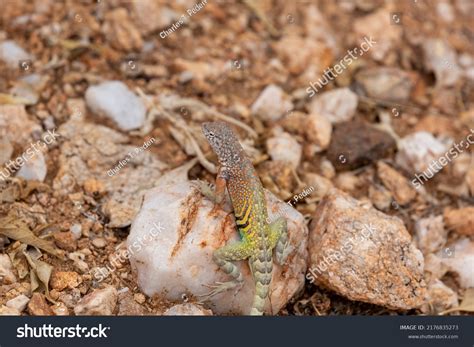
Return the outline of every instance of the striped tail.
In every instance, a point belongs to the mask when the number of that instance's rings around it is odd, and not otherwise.
[[[250,261],[250,265],[252,269],[253,275],[255,282],[255,294],[253,303],[250,315],[263,315],[265,304],[267,298],[269,293],[269,289],[272,276],[272,269],[273,265],[271,251],[263,252],[261,256]]]

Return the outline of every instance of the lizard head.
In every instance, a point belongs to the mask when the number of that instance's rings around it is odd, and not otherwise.
[[[231,166],[237,164],[241,159],[243,154],[243,150],[237,137],[229,126],[223,122],[206,122],[202,124],[202,131],[213,150],[216,154],[220,163],[226,166]]]

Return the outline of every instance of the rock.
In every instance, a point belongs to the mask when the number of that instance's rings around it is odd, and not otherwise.
[[[268,153],[273,161],[280,161],[288,163],[295,169],[297,168],[301,161],[302,151],[302,147],[290,134],[285,132],[281,132],[275,136],[267,139],[266,144]]]
[[[140,33],[130,18],[128,12],[125,8],[116,8],[116,9],[108,11],[105,17],[105,23],[103,27],[103,31],[111,45],[119,50],[130,51],[135,50],[137,51],[141,49],[143,45],[143,41]],[[119,99],[115,99],[117,102]]]
[[[4,61],[8,66],[13,69],[18,68],[22,68],[20,64],[24,61],[29,61],[34,58],[29,54],[21,47],[12,40],[8,40],[0,43],[0,60]]]
[[[430,217],[419,219],[415,224],[415,234],[418,246],[421,251],[425,254],[436,252],[444,246],[447,240],[447,232],[444,227],[443,218],[442,216],[430,216]]]
[[[348,88],[340,88],[328,91],[316,96],[313,101],[309,104],[308,108],[310,113],[320,115],[328,119],[332,124],[348,121],[354,117],[358,102],[358,96]]]
[[[377,172],[378,176],[383,183],[386,188],[390,190],[393,195],[396,202],[400,205],[405,205],[412,201],[416,196],[416,192],[413,188],[408,182],[406,178],[391,167],[380,160],[377,164]]]
[[[29,314],[35,316],[49,316],[53,315],[53,312],[47,303],[44,295],[39,293],[33,293],[33,294],[30,300],[27,305]]]
[[[166,28],[171,25],[178,20],[179,16],[176,12],[172,10],[168,7],[158,2],[146,0],[144,1],[138,1],[132,3],[134,12],[135,22],[142,34],[146,35],[158,29],[162,28]],[[149,20],[149,18],[153,18],[153,20]]]
[[[374,68],[369,68],[358,72],[355,78],[358,85],[364,91],[367,96],[380,100],[385,100],[393,102],[405,102],[409,99],[413,84],[410,74],[400,69],[384,67],[378,67]]]
[[[55,316],[69,316],[69,311],[67,307],[64,303],[60,302],[58,302],[50,308],[52,309],[52,310]]]
[[[23,178],[26,180],[34,180],[38,181],[43,182],[45,178],[47,173],[47,169],[46,165],[45,158],[42,152],[38,151],[33,153],[35,154],[28,159],[25,163],[19,170],[15,176]]]
[[[137,293],[135,294],[134,295],[134,299],[137,303],[142,304],[144,304],[146,301],[146,296],[141,293]]]
[[[399,143],[399,149],[396,158],[397,164],[410,172],[424,172],[432,162],[446,153],[447,147],[428,132],[421,131],[405,136]]]
[[[27,140],[31,140],[31,136],[33,132],[41,133],[41,127],[37,124],[29,119],[28,114],[26,113],[24,105],[0,105],[0,138],[6,138],[12,143],[17,143],[24,146]]]
[[[77,248],[77,242],[71,232],[58,232],[53,234],[53,237],[55,242],[58,247],[64,250],[71,252],[75,251]]]
[[[105,248],[107,246],[107,242],[104,238],[98,237],[100,238],[95,238],[92,242],[93,246],[97,248]]]
[[[206,62],[187,60],[180,58],[174,60],[172,67],[175,71],[181,73],[182,80],[180,82],[184,84],[194,79],[202,81],[209,79],[213,79],[224,73],[225,67],[222,62],[211,62],[213,63]]]
[[[304,38],[300,35],[294,34],[285,35],[274,44],[274,50],[276,51],[277,55],[291,74],[298,75],[305,71],[309,66],[314,64],[317,65],[317,71],[321,74],[326,67],[331,63],[327,58],[332,56],[331,49],[326,44],[317,41],[311,38]],[[323,66],[325,59],[327,64]]]
[[[13,271],[13,267],[10,259],[8,255],[6,254],[0,254],[0,283],[3,284],[11,284],[16,282],[17,280],[15,275]]]
[[[458,274],[459,284],[463,289],[474,287],[474,242],[466,238],[460,239],[448,248],[437,253],[441,258],[442,264],[446,265],[448,270]]]
[[[389,209],[392,203],[392,194],[387,190],[383,187],[373,186],[375,185],[370,185],[369,188],[369,198],[373,205],[378,209],[384,211]]]
[[[372,208],[368,207],[344,193],[334,189],[319,204],[310,227],[309,241],[310,263],[311,268],[307,278],[336,292],[350,299],[384,306],[388,308],[406,310],[421,306],[425,301],[426,287],[423,277],[423,254],[413,245],[410,235],[399,218],[386,215]]]
[[[229,279],[212,261],[212,254],[217,248],[239,239],[237,234],[233,215],[220,209],[214,214],[210,214],[214,204],[199,193],[190,182],[178,182],[162,181],[158,186],[147,193],[140,211],[133,223],[127,241],[132,269],[137,275],[139,288],[148,296],[157,295],[171,301],[179,301],[183,293],[196,296],[206,294],[209,290],[205,285],[213,284],[217,281],[225,281]],[[267,192],[267,203],[270,221],[281,215],[287,218],[291,251],[285,266],[274,265],[270,292],[272,297],[267,301],[266,312],[276,314],[303,286],[307,255],[307,231],[303,216],[287,204],[275,198],[272,194]],[[213,297],[207,302],[216,314],[249,314],[255,287],[247,262],[236,263],[241,269],[244,280],[243,288],[237,293],[231,290]],[[161,227],[157,233],[157,225]]]
[[[121,316],[141,316],[146,314],[147,313],[144,307],[135,301],[133,297],[128,290],[127,292],[119,294],[119,310],[118,315]]]
[[[275,121],[281,118],[285,114],[289,111],[293,109],[293,105],[289,99],[289,98],[281,88],[277,86],[272,84],[267,86],[261,93],[257,99],[251,107],[251,111],[252,115],[257,117],[264,121]]]
[[[117,302],[118,294],[116,289],[112,286],[108,286],[103,289],[96,289],[91,293],[82,298],[78,304],[74,309],[74,313],[79,316],[82,315],[112,315],[114,311]]]
[[[82,234],[82,225],[80,224],[73,224],[70,229],[70,231],[75,239],[77,240],[81,238]]]
[[[474,236],[474,207],[466,207],[458,209],[446,209],[444,212],[444,219],[446,226],[448,230],[452,230],[461,235]]]
[[[354,35],[361,41],[366,37],[376,42],[373,47],[363,54],[373,57],[374,60],[381,62],[385,59],[392,50],[398,47],[402,37],[402,25],[396,25],[393,21],[392,12],[395,12],[392,7],[387,6],[367,15],[359,17],[354,21],[353,30]]]
[[[338,174],[335,180],[335,186],[340,189],[344,191],[349,192],[353,191],[358,187],[360,186],[362,182],[361,181],[358,176],[357,176],[350,172],[344,172],[339,174]]]
[[[80,273],[84,273],[88,272],[89,268],[88,264],[84,261],[85,257],[85,254],[81,252],[73,252],[68,254],[68,258],[74,262],[75,267]]]
[[[333,186],[332,182],[328,179],[324,177],[314,173],[306,173],[304,176],[304,182],[308,184],[309,187],[313,187],[315,191],[311,193],[311,198],[316,198],[320,199],[324,197],[333,187]]]
[[[436,254],[430,253],[425,256],[425,265],[424,269],[425,273],[425,281],[429,282],[434,280],[439,279],[444,276],[444,274],[448,271],[448,267],[442,262],[442,258],[438,257]]]
[[[11,156],[13,153],[13,148],[10,142],[7,138],[1,138],[0,141],[0,166],[3,166],[6,162],[10,160]]]
[[[438,2],[436,5],[436,9],[438,17],[442,19],[444,22],[451,23],[455,18],[454,7],[453,9],[452,5],[447,2],[441,1],[443,2]]]
[[[84,186],[95,196],[97,192],[104,196],[101,201],[102,211],[109,220],[108,227],[115,228],[123,228],[130,224],[139,208],[145,191],[154,186],[167,166],[163,163],[149,150],[143,150],[139,147],[123,144],[130,142],[129,138],[118,132],[106,127],[76,119],[62,125],[58,131],[63,136],[64,142],[60,148],[61,152],[58,159],[59,168],[52,187],[61,195],[67,195],[74,192],[76,185]],[[130,158],[130,152],[133,157],[124,165],[118,163]],[[92,184],[91,178],[98,182]],[[118,165],[121,165],[117,171]]]
[[[127,131],[139,128],[144,125],[146,111],[145,106],[140,98],[130,91],[126,85],[119,81],[107,81],[94,86],[90,86],[87,90],[85,95],[87,106],[95,113],[102,114],[111,119],[118,125],[120,129]]]
[[[395,150],[396,146],[395,140],[387,133],[381,130],[376,129],[364,122],[360,121],[350,121],[336,125],[333,134],[331,142],[327,152],[327,156],[337,170],[352,170],[371,163],[385,157]]]
[[[71,289],[75,288],[82,283],[82,279],[80,275],[73,271],[53,271],[50,281],[51,288],[61,291],[67,288]]]
[[[212,316],[213,314],[211,310],[205,309],[201,306],[193,303],[185,303],[181,304],[175,305],[168,309],[163,313],[163,316]]]
[[[435,72],[436,82],[438,87],[449,87],[455,85],[461,76],[461,70],[457,63],[457,55],[455,50],[446,42],[440,39],[428,39],[423,42],[422,46],[424,55],[424,65],[431,71]]]
[[[21,312],[25,309],[27,305],[30,300],[26,295],[22,294],[18,296],[8,301],[7,301],[6,305],[7,307],[15,309]]]
[[[318,114],[310,114],[307,118],[305,122],[305,133],[308,140],[324,150],[328,147],[331,139],[332,129],[332,125],[327,118],[322,116]]]
[[[21,312],[15,308],[13,308],[2,305],[1,307],[0,305],[0,316],[20,316],[21,314]]]
[[[439,313],[450,308],[457,307],[458,305],[458,297],[456,293],[450,288],[445,285],[441,280],[435,280],[428,285],[428,297],[427,301],[432,307],[435,314]]]

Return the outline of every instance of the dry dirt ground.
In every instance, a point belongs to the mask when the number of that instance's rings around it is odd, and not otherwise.
[[[46,132],[55,129],[61,136],[43,150],[44,162],[30,169],[32,179],[18,177],[0,181],[0,254],[10,256],[13,278],[0,274],[0,308],[8,313],[6,302],[22,294],[31,299],[22,315],[73,314],[78,301],[108,283],[119,291],[118,302],[108,314],[160,314],[175,303],[142,294],[127,261],[101,283],[96,282],[90,271],[108,263],[127,238],[142,188],[148,189],[161,174],[195,159],[197,145],[204,153],[188,176],[213,182],[214,176],[204,166],[216,160],[199,132],[200,122],[228,117],[251,128],[235,127],[245,141],[265,187],[286,202],[316,182],[321,188],[293,205],[310,223],[327,186],[336,187],[390,215],[399,216],[412,236],[418,220],[431,216],[444,216],[446,233],[441,246],[450,245],[462,238],[473,241],[474,168],[470,147],[425,184],[423,191],[408,199],[380,175],[377,162],[388,163],[409,182],[426,153],[411,159],[408,167],[395,159],[404,137],[418,131],[427,131],[441,141],[462,141],[474,125],[474,8],[471,0],[413,0],[391,1],[366,0],[272,1],[208,1],[191,16],[186,11],[196,5],[194,1],[98,0],[94,1],[0,0],[0,43],[12,41],[25,51],[21,54],[3,46],[0,51],[0,159],[4,165],[25,152],[33,141],[41,140]],[[361,314],[365,315],[438,313],[451,305],[435,310],[430,306],[402,312],[350,300],[332,291],[307,282],[301,292],[281,311],[281,315]],[[148,110],[138,126],[119,126],[107,112],[94,111],[85,94],[89,87],[110,80],[122,81]],[[347,112],[347,100],[333,100],[349,127],[341,128],[341,121],[330,122],[330,132],[318,127],[308,129],[307,116],[318,111],[323,118],[329,106],[314,106],[314,100],[322,93],[348,87],[357,98],[355,110]],[[324,86],[313,99],[308,96],[307,87],[367,37],[373,35],[377,43]],[[265,106],[273,112],[256,112],[253,107],[264,89],[271,84],[279,86],[289,104],[275,96]],[[127,164],[114,176],[106,171],[118,166],[125,152],[143,146],[147,159]],[[440,279],[461,301],[467,292],[454,271],[448,271]],[[289,152],[270,145],[281,129],[290,135]],[[374,125],[394,136],[373,136],[366,132],[366,125]],[[164,32],[185,15],[185,23],[170,32]],[[113,133],[98,132],[98,125],[113,129]],[[164,95],[179,96],[175,101],[163,100]],[[455,216],[448,215],[451,210],[461,211]],[[195,300],[183,296],[184,303]],[[111,104],[120,102],[108,96]]]

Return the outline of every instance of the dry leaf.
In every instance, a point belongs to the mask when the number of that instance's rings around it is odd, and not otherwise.
[[[25,256],[24,257],[24,253],[26,250],[28,245],[24,244],[22,244],[18,242],[18,247],[13,246],[12,249],[13,248],[8,254],[11,260],[12,264],[17,271],[20,279],[24,279],[28,274],[29,272],[29,268],[28,263]]]
[[[59,258],[62,258],[62,254],[52,243],[45,240],[39,238],[35,236],[29,228],[27,224],[18,218],[14,217],[9,214],[9,215],[0,219],[0,234],[8,237],[8,238],[16,240],[38,248],[43,250]]]
[[[49,283],[53,268],[52,266],[38,259],[39,256],[33,256],[28,253],[30,252],[24,252],[25,257],[32,268],[30,272],[31,290],[32,292],[38,289],[44,288],[46,297],[49,299]]]
[[[468,288],[465,293],[464,296],[463,300],[459,306],[454,308],[449,309],[440,313],[440,315],[444,315],[444,314],[457,311],[474,312],[474,288]]]

